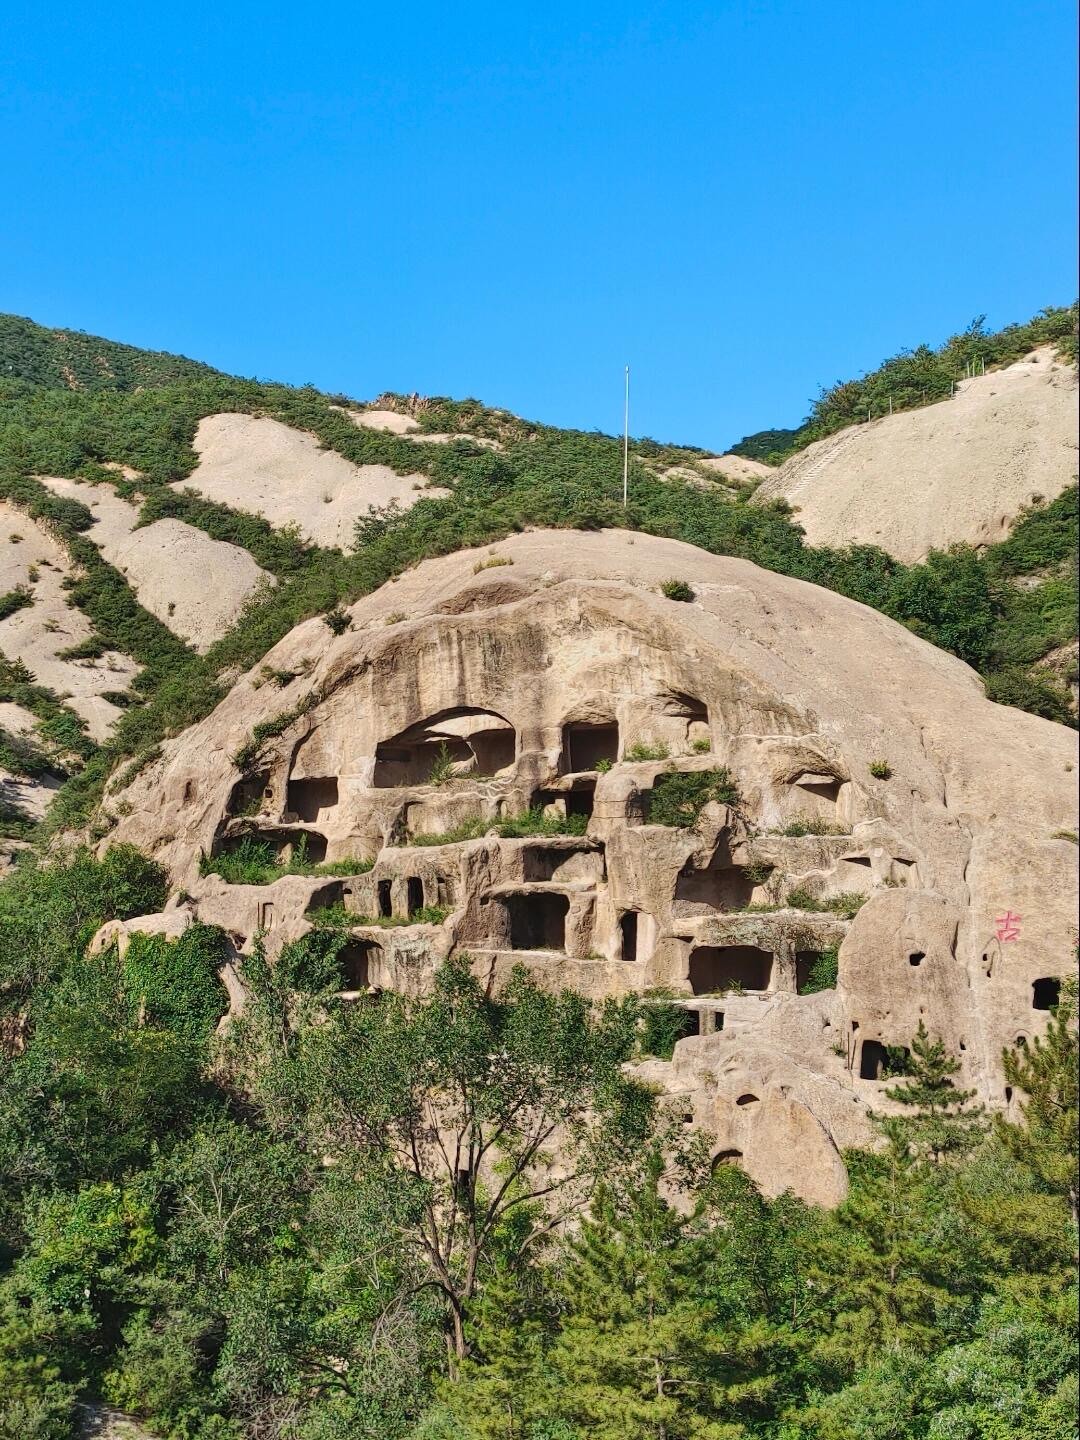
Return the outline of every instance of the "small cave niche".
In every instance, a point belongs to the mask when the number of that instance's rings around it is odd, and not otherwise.
[[[577,786],[565,795],[565,811],[568,816],[579,815],[590,819],[594,810],[595,788],[594,784],[585,786]]]
[[[760,881],[752,878],[745,867],[714,863],[707,868],[698,868],[687,862],[677,877],[674,898],[676,916],[689,916],[707,911],[729,912],[744,909],[749,903]]]
[[[264,801],[270,799],[272,795],[269,772],[263,771],[244,776],[235,783],[230,794],[226,812],[229,817],[250,816],[257,814],[262,807]]]
[[[626,911],[621,916],[619,921],[620,939],[620,959],[627,963],[635,963],[638,958],[638,938],[639,914],[635,911]]]
[[[907,1047],[898,1046],[888,1047],[878,1040],[866,1039],[862,1043],[860,1054],[859,1077],[865,1080],[879,1080],[904,1073],[904,1068],[897,1063],[898,1057],[911,1056]]]
[[[743,1159],[743,1152],[736,1148],[728,1148],[717,1153],[713,1158],[711,1164],[711,1169],[713,1173],[726,1165],[736,1164]]]
[[[305,911],[306,915],[333,907],[345,905],[346,887],[344,882],[338,881],[320,887],[312,893]]]
[[[407,913],[410,918],[424,907],[424,888],[421,877],[409,876],[406,883],[407,897]]]
[[[920,966],[926,957],[925,952],[919,951],[913,951],[908,954],[908,962],[909,966],[916,968]]]
[[[1061,983],[1060,978],[1050,977],[1045,977],[1034,980],[1032,987],[1032,1008],[1038,1010],[1051,1010],[1060,1003]]]
[[[522,877],[526,882],[569,881],[580,880],[596,882],[605,879],[604,857],[601,851],[593,849],[567,849],[554,844],[537,844],[524,847],[522,851]]]
[[[619,728],[615,721],[595,723],[573,722],[563,726],[562,767],[563,773],[575,773],[585,771],[594,771],[601,762],[613,764],[619,759]]]
[[[825,952],[818,950],[798,950],[795,955],[796,975],[796,994],[806,994],[810,984],[812,971]]]
[[[769,987],[773,964],[773,954],[755,946],[700,946],[691,951],[689,966],[689,979],[693,993],[699,995],[721,992],[736,986],[748,991],[766,991]]]
[[[431,717],[380,743],[376,747],[373,785],[377,788],[394,788],[427,784],[435,777],[443,779],[473,775],[492,775],[513,765],[516,757],[517,736],[513,726],[503,717],[491,712],[461,706]],[[452,768],[449,775],[443,772],[448,765]]]
[[[739,1096],[736,1101],[736,1105],[740,1107],[744,1107],[755,1104],[760,1103],[760,1097],[753,1093],[747,1092]]]
[[[304,822],[317,822],[326,812],[335,808],[338,803],[338,781],[336,777],[288,780],[286,808],[298,820]]]
[[[382,948],[373,941],[352,939],[338,951],[336,958],[340,973],[343,991],[351,992],[360,991],[376,984],[382,955]]]
[[[392,898],[392,881],[388,879],[377,880],[376,894],[378,914],[379,918],[389,918],[393,915]]]
[[[835,803],[839,797],[841,782],[837,776],[829,772],[816,772],[804,771],[793,778],[791,784],[800,790],[830,803]]]
[[[510,948],[516,950],[542,950],[563,951],[565,947],[565,927],[569,904],[568,897],[558,894],[530,892],[501,897],[509,924]]]
[[[436,877],[436,892],[437,898],[436,903],[442,908],[452,908],[455,903],[455,888],[453,880],[445,875],[439,873]]]

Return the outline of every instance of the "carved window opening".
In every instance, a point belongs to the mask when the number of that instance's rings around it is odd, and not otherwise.
[[[862,1043],[860,1058],[859,1074],[861,1079],[868,1080],[881,1080],[888,1065],[888,1051],[881,1042],[866,1038]]]
[[[617,723],[613,721],[602,723],[574,723],[563,726],[563,771],[571,773],[596,770],[601,762],[616,763],[619,753],[619,731]]]
[[[801,950],[796,952],[795,960],[796,964],[796,991],[800,994],[806,993],[814,966],[820,961],[824,952],[816,950]]]
[[[714,1173],[724,1165],[735,1164],[743,1158],[743,1152],[736,1148],[731,1148],[720,1151],[711,1161],[711,1169]]]
[[[754,946],[701,946],[691,952],[689,967],[689,979],[693,993],[699,995],[720,992],[736,987],[749,991],[765,991],[769,989],[773,965],[773,954]]]
[[[736,1101],[737,1106],[744,1107],[759,1103],[760,1097],[752,1093],[748,1092],[739,1096]]]
[[[513,765],[516,757],[517,739],[515,730],[505,718],[493,712],[468,708],[457,708],[431,717],[380,743],[376,749],[373,783],[376,788],[393,788],[423,784],[471,775],[493,775]]]
[[[373,942],[361,940],[351,940],[338,951],[336,958],[342,981],[342,988],[346,991],[362,991],[377,983],[378,966],[382,956],[382,948]]]
[[[745,867],[715,864],[705,868],[698,868],[688,863],[677,876],[674,900],[676,916],[691,916],[708,910],[727,912],[740,910],[749,904],[759,882],[752,878]]]
[[[257,814],[261,808],[264,800],[270,798],[269,772],[263,771],[242,777],[233,787],[227,807],[227,814],[231,817]]]
[[[915,951],[908,954],[908,962],[910,966],[918,968],[925,958],[925,952]]]
[[[1034,980],[1032,988],[1032,1007],[1037,1010],[1051,1010],[1060,1003],[1061,982],[1059,978],[1045,977]]]
[[[392,916],[392,882],[389,878],[377,881],[377,900],[378,914],[380,918],[388,918]]]
[[[637,961],[638,955],[638,911],[627,911],[620,917],[621,958],[624,962],[633,963]]]
[[[566,896],[555,894],[528,893],[505,896],[503,900],[509,923],[510,947],[515,950],[543,950],[562,951],[565,947],[565,924],[570,902]]]
[[[422,880],[418,877],[407,877],[407,913],[410,918],[424,907],[424,889]]]
[[[297,820],[304,822],[316,822],[326,813],[338,805],[338,781],[336,777],[321,777],[288,781],[286,808]]]

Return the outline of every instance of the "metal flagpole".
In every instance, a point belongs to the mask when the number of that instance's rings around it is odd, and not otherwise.
[[[626,364],[625,371],[624,424],[623,484],[623,509],[627,509],[628,497],[628,428],[629,406],[629,381],[630,367]]]

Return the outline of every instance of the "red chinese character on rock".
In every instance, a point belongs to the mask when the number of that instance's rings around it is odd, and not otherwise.
[[[1002,943],[1016,941],[1020,938],[1020,927],[1021,917],[1008,909],[1004,915],[996,918],[995,923],[995,932],[997,940]]]

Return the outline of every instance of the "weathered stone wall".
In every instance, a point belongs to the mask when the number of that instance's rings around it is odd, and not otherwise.
[[[270,955],[311,928],[311,909],[342,904],[350,914],[349,987],[422,991],[447,955],[464,952],[496,983],[522,962],[551,985],[572,985],[593,996],[662,988],[685,998],[701,1032],[680,1042],[673,1061],[644,1067],[691,1119],[714,1134],[717,1159],[741,1162],[764,1187],[834,1202],[844,1189],[839,1148],[865,1138],[867,1107],[886,1108],[874,1047],[906,1045],[921,1019],[962,1058],[965,1078],[990,1106],[1006,1106],[1000,1049],[1047,1023],[1033,982],[1070,973],[1075,909],[1075,847],[1058,833],[1075,827],[1075,736],[1062,728],[986,701],[974,672],[873,611],[825,591],[675,542],[608,533],[518,535],[494,548],[512,567],[482,568],[474,553],[428,563],[351,608],[352,629],[335,638],[320,619],[300,625],[202,722],[174,740],[121,797],[132,808],[110,838],[136,842],[168,866],[185,913],[228,930],[240,961],[261,932]],[[355,874],[283,877],[270,886],[236,886],[200,872],[200,861],[249,835],[267,839],[285,859],[303,844],[310,859],[357,863]],[[737,806],[709,805],[691,830],[649,823],[649,795],[661,774],[723,765],[739,785]],[[587,833],[501,840],[487,827],[539,807],[557,828],[572,815]],[[800,995],[813,956],[839,945],[837,989]],[[867,897],[852,921],[816,907],[851,893]],[[668,602],[657,589],[669,577],[692,584],[694,603]],[[467,824],[477,838],[430,843]],[[268,723],[275,734],[253,750],[253,729]]]

